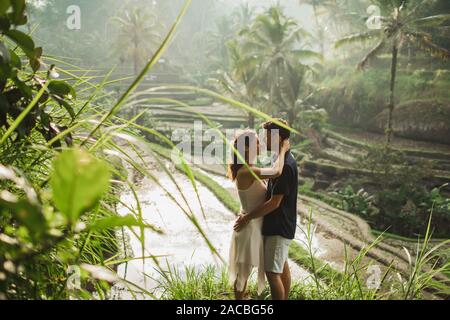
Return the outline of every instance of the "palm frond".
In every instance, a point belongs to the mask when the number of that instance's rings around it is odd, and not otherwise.
[[[308,59],[312,59],[323,60],[323,58],[322,54],[319,53],[312,50],[308,50],[302,49],[304,50],[293,50],[292,53],[295,58],[299,60]]]
[[[450,51],[447,49],[438,45],[432,41],[432,37],[429,34],[421,32],[407,32],[406,35],[411,42],[416,45],[422,50],[428,52],[433,56],[437,57],[441,59],[446,60],[450,58]]]
[[[219,89],[226,95],[231,95],[233,98],[238,99],[247,103],[248,101],[248,96],[246,88],[238,82],[233,79],[229,74],[225,73],[218,79]]]
[[[164,40],[155,54],[151,58],[138,76],[123,94],[109,112],[103,116],[100,122],[89,134],[82,144],[83,146],[92,137],[103,125],[111,116],[114,116],[125,103],[128,98],[137,88],[144,78],[148,72],[157,62],[163,54],[168,47],[174,36],[177,29],[180,24],[182,19],[186,13],[191,4],[192,0],[186,0],[180,12],[169,31]]]
[[[337,49],[345,45],[348,45],[356,43],[362,43],[376,39],[381,34],[380,31],[376,30],[371,30],[371,31],[363,33],[358,33],[347,36],[335,42],[334,47]]]
[[[408,18],[412,17],[426,5],[429,5],[430,0],[422,0],[417,3],[417,5],[408,12],[407,17]]]
[[[255,55],[260,56],[261,56],[260,52],[265,52],[262,50],[264,50],[268,47],[263,43],[258,41],[254,41],[250,40],[242,43],[241,49],[244,53],[248,54],[252,54],[255,53]]]
[[[358,69],[363,69],[368,62],[379,54],[384,48],[386,43],[386,39],[382,38],[384,39],[380,40],[378,44],[368,52],[358,65]]]
[[[301,39],[309,38],[311,35],[311,34],[302,28],[298,28],[293,32],[283,41],[282,45],[283,47],[287,46],[291,46],[293,45]]]
[[[438,15],[430,16],[414,20],[414,23],[419,25],[422,27],[435,27],[440,26],[444,23],[448,21],[450,21],[450,14],[442,14]]]

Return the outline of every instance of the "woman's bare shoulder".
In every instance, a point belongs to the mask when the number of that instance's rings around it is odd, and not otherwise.
[[[252,175],[250,169],[246,167],[243,167],[238,170],[236,178],[236,181],[238,185],[247,185],[251,183],[255,180],[254,176]]]

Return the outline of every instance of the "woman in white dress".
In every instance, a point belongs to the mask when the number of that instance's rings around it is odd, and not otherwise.
[[[259,153],[259,139],[254,131],[247,130],[237,135],[233,143],[234,147],[245,160],[249,167],[243,164],[233,150],[232,161],[228,168],[228,175],[236,184],[241,204],[241,208],[243,212],[250,212],[263,204],[266,200],[266,195],[267,189],[265,179],[269,179],[278,177],[282,174],[286,152],[291,148],[288,140],[285,141],[283,145],[276,161],[272,168],[260,168],[255,166],[256,159]],[[264,252],[264,243],[262,233],[262,228],[263,218],[259,218],[251,221],[242,231],[233,233],[229,261],[229,278],[231,283],[234,283],[235,296],[237,300],[244,300],[248,279],[254,267],[258,268],[258,294],[261,294],[265,287]]]

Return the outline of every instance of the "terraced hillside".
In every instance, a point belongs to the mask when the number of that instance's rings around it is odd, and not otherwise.
[[[159,129],[163,128],[171,130],[179,128],[192,128],[194,121],[202,121],[200,114],[207,116],[210,121],[220,125],[224,128],[239,128],[246,125],[246,114],[241,109],[230,107],[211,98],[195,92],[183,91],[173,89],[169,89],[170,85],[187,86],[192,85],[181,80],[183,79],[177,79],[177,81],[169,84],[163,82],[146,80],[140,85],[137,93],[133,95],[133,105],[140,111],[148,110],[152,117],[158,124]],[[126,81],[121,84],[120,88],[126,87]]]
[[[337,128],[324,130],[324,139],[323,147],[315,158],[306,157],[303,162],[303,175],[315,179],[316,189],[325,189],[338,179],[353,177],[356,178],[377,174],[368,169],[357,166],[358,159],[367,154],[371,147],[383,145],[383,136],[360,131],[354,131],[349,129]],[[394,149],[402,151],[410,165],[425,161],[430,165],[432,171],[430,175],[425,178],[424,183],[430,188],[440,187],[444,185],[443,190],[450,195],[450,185],[444,186],[450,182],[450,146],[439,144],[413,141],[408,139],[396,138],[393,144]]]
[[[244,116],[239,110],[227,108],[227,107],[220,103],[215,103],[210,100],[208,105],[204,105],[192,106],[189,111],[184,108],[176,105],[152,104],[140,106],[140,110],[148,109],[155,120],[164,123],[164,125],[171,129],[184,128],[192,128],[194,121],[202,121],[202,117],[195,113],[200,113],[205,116],[213,122],[221,125],[225,128],[239,128],[246,124],[242,120]]]

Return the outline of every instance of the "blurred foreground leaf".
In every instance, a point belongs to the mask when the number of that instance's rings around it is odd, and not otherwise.
[[[124,216],[113,216],[100,219],[96,221],[90,226],[90,230],[96,231],[100,231],[110,229],[121,227],[140,227],[152,229],[156,232],[160,233],[162,231],[151,225],[140,222],[134,216],[130,215]]]
[[[110,171],[106,163],[79,149],[70,149],[59,155],[53,164],[53,172],[51,178],[51,184],[53,195],[53,199],[56,206],[66,218],[69,223],[73,225],[83,213],[93,208],[98,202],[102,196],[109,188]]]

